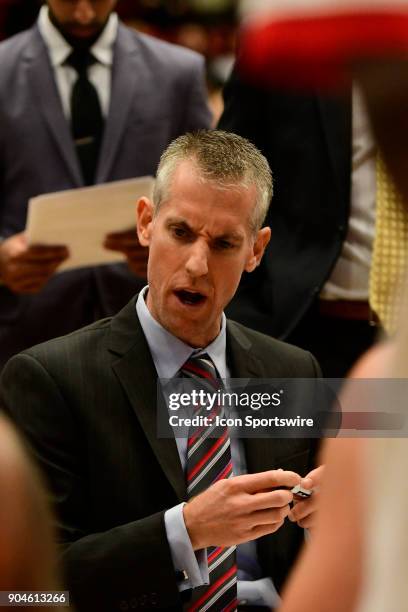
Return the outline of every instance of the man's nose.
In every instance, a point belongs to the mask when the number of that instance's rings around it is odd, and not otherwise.
[[[191,245],[188,258],[186,264],[186,270],[188,274],[192,277],[198,277],[206,275],[208,272],[208,249],[207,245],[198,242]]]
[[[81,25],[88,25],[94,20],[95,16],[95,10],[91,1],[89,0],[78,0],[75,6],[74,17],[76,22]]]

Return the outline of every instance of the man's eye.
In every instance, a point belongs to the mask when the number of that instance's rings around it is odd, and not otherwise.
[[[177,238],[186,238],[188,237],[188,233],[186,229],[179,227],[174,227],[171,229],[173,236],[175,236]]]
[[[227,250],[233,248],[234,245],[230,242],[226,240],[217,240],[215,244],[216,248],[220,250]]]

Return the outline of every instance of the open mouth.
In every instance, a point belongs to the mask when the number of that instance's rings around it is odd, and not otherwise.
[[[198,292],[194,292],[186,290],[176,290],[175,293],[178,298],[183,304],[191,306],[196,306],[201,304],[207,299],[204,295]]]

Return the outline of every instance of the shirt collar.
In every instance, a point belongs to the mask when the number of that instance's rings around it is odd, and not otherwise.
[[[195,349],[174,336],[155,320],[148,309],[145,301],[145,297],[147,293],[148,285],[139,294],[136,305],[137,314],[148,344],[159,378],[168,379],[175,377],[182,366],[190,357],[205,352],[211,357],[222,379],[227,377],[226,356],[226,316],[222,313],[221,330],[217,337],[206,347]]]
[[[40,11],[37,23],[42,37],[48,49],[52,66],[57,67],[62,65],[71,53],[72,48],[50,20],[48,7],[44,5]],[[91,52],[100,63],[111,66],[113,62],[113,47],[117,36],[118,28],[118,17],[116,13],[111,13],[104,29],[97,40],[91,48]]]

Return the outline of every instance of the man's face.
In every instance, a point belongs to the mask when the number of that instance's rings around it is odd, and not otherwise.
[[[47,2],[52,20],[58,27],[67,39],[79,40],[96,39],[102,30],[109,16],[116,4],[117,0],[47,0]]]
[[[255,186],[247,189],[241,187],[221,188],[210,182],[201,181],[194,162],[183,161],[178,166],[172,179],[168,199],[161,206],[157,214],[153,215],[152,203],[145,197],[140,200],[138,206],[138,232],[140,242],[149,247],[148,277],[149,287],[147,305],[153,317],[171,333],[193,347],[205,347],[219,334],[222,311],[234,295],[244,270],[252,271],[260,261],[270,235],[270,228],[262,228],[255,237],[250,229],[250,218],[255,199]]]

